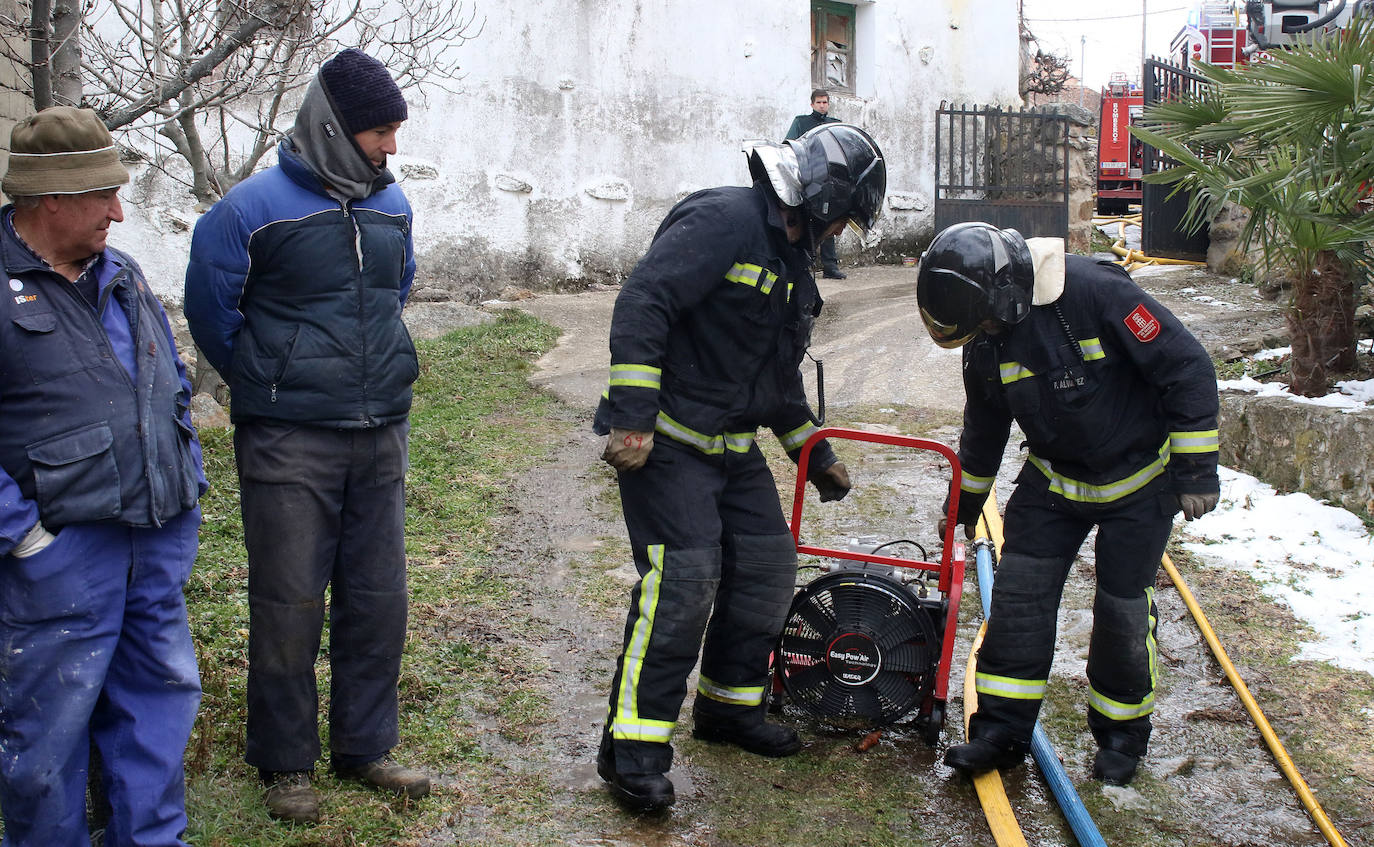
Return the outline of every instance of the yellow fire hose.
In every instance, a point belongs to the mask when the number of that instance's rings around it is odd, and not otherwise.
[[[973,775],[973,784],[997,847],[1027,847],[1027,843],[1009,803],[999,771],[993,770]],[[977,707],[977,696],[975,684],[976,663],[974,659],[980,646],[987,628],[986,619],[977,633],[971,649],[964,676],[964,726],[966,739],[970,719]],[[980,517],[978,531],[981,537],[991,537],[985,517]],[[989,495],[989,501],[994,503],[991,514],[996,516],[995,495]]]
[[[1347,843],[1336,829],[1298,772],[1296,767],[1232,663],[1200,607],[1167,553],[1162,559],[1163,566],[1193,616],[1210,648],[1252,719],[1280,768],[1293,786],[1301,802],[1328,842],[1333,847],[1347,847]]]
[[[1206,266],[1205,262],[1148,256],[1139,250],[1129,249],[1125,246],[1125,226],[1130,225],[1142,225],[1142,213],[1135,214],[1106,217],[1094,217],[1092,222],[1094,227],[1114,223],[1118,224],[1118,238],[1111,248],[1114,253],[1122,258],[1117,264],[1122,265],[1129,272],[1150,265],[1175,265]]]

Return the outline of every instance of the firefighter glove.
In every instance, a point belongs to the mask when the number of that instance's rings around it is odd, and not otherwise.
[[[968,540],[973,540],[976,538],[977,530],[976,524],[964,524],[964,534]],[[948,523],[946,517],[942,517],[938,520],[937,527],[937,531],[940,539],[944,539]]]
[[[46,530],[41,521],[35,523],[22,540],[12,548],[11,553],[15,558],[25,558],[41,551],[47,547],[55,540],[56,536]]]
[[[851,488],[851,484],[846,466],[841,462],[837,461],[823,469],[810,471],[807,478],[815,487],[822,502],[836,501],[844,498]]]
[[[602,458],[618,471],[623,472],[634,471],[643,467],[653,446],[653,433],[612,428]]]
[[[1203,493],[1182,493],[1178,495],[1179,505],[1186,520],[1191,521],[1215,509],[1219,499],[1219,491]]]

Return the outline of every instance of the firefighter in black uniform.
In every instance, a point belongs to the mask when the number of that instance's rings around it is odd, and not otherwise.
[[[609,436],[603,458],[616,468],[626,526],[640,579],[633,589],[598,759],[598,772],[622,804],[637,810],[664,808],[674,801],[669,742],[699,650],[702,658],[694,715],[694,736],[774,757],[791,755],[802,747],[796,731],[764,721],[769,655],[782,626],[795,585],[796,552],[767,463],[754,440],[758,425],[769,426],[795,462],[807,437],[816,430],[798,370],[822,301],[808,267],[817,244],[849,223],[866,231],[872,226],[885,196],[885,166],[878,147],[864,131],[833,122],[791,142],[758,144],[748,154],[753,187],[723,187],[696,192],[673,207],[617,298],[610,333],[610,383],[595,416],[595,431]],[[848,474],[828,444],[821,441],[812,451],[808,477],[824,500],[840,499],[849,491]]]
[[[1204,349],[1171,313],[1142,291],[1118,265],[1064,253],[1062,239],[1031,239],[979,222],[944,229],[923,256],[918,278],[918,303],[929,334],[941,347],[963,347],[966,401],[959,456],[963,471],[958,517],[970,536],[997,473],[1013,420],[1021,427],[1029,453],[1005,510],[1006,536],[976,676],[979,704],[969,728],[969,742],[948,749],[945,764],[970,773],[1014,766],[1023,760],[1047,685],[1054,649],[1057,610],[1070,566],[1090,530],[1096,525],[1096,594],[1088,663],[1088,723],[1098,745],[1092,776],[1112,784],[1128,784],[1148,746],[1157,666],[1154,580],[1176,511],[1191,520],[1214,509],[1220,492],[1217,471],[1217,390],[1214,370]]]

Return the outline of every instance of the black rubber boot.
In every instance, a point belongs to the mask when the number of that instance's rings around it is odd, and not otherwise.
[[[615,765],[615,758],[611,740],[603,735],[597,758],[597,773],[606,782],[611,793],[627,810],[638,812],[656,811],[668,808],[676,802],[673,783],[662,773],[619,773]]]
[[[797,732],[789,727],[767,722],[762,719],[762,712],[756,712],[759,720],[746,722],[722,721],[699,715],[695,718],[693,737],[704,742],[732,744],[752,753],[768,757],[777,758],[794,755],[802,749],[802,742]]]
[[[1136,773],[1139,761],[1138,757],[1114,750],[1108,749],[1100,749],[1096,755],[1092,771],[1092,777],[1107,784],[1117,786],[1126,786],[1132,781]]]
[[[975,774],[995,770],[1004,770],[1018,766],[1024,761],[1026,750],[1022,745],[1000,745],[983,738],[975,738],[969,742],[951,747],[946,752],[944,759],[946,765],[968,774]]]
[[[836,265],[834,266],[828,266],[823,268],[823,277],[827,279],[838,279],[842,280],[847,278],[847,274]]]

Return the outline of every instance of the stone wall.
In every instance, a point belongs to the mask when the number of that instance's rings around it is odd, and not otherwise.
[[[1283,491],[1301,491],[1353,511],[1374,515],[1374,453],[1368,445],[1374,444],[1374,407],[1357,413],[1298,402],[1282,397],[1258,397],[1245,392],[1226,391],[1221,394],[1220,435],[1222,464],[1248,473]]]

